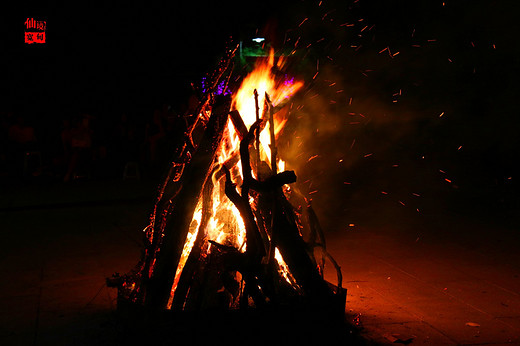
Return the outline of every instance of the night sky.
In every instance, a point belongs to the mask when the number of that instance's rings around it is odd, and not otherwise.
[[[55,1],[39,1],[23,2],[16,8],[4,8],[2,22],[3,78],[2,93],[7,99],[39,107],[43,104],[85,106],[96,108],[135,102],[136,98],[144,102],[170,98],[179,84],[193,81],[211,70],[229,42],[246,41],[269,25],[272,40],[281,48],[292,44],[282,41],[288,37],[301,37],[298,48],[305,49],[304,43],[316,43],[307,49],[314,58],[336,55],[337,64],[352,68],[365,67],[379,71],[388,78],[395,74],[403,81],[430,73],[425,77],[442,84],[445,93],[461,87],[480,88],[482,83],[504,84],[514,82],[508,78],[517,66],[515,39],[515,6],[499,1],[459,1],[443,5],[442,1],[393,1],[291,1],[277,6],[274,1],[260,2],[252,9],[242,2],[111,2],[91,2],[81,5]],[[47,20],[47,43],[42,46],[23,44],[24,20],[29,17]],[[408,69],[381,60],[369,50],[378,52],[387,46],[408,54],[399,62]],[[363,45],[354,53],[344,50],[351,45]],[[343,43],[343,51],[338,53],[332,46],[338,42]],[[497,92],[496,88],[490,88],[483,93]],[[417,49],[409,49],[414,44],[422,46]],[[452,60],[452,67],[447,67],[448,58]],[[352,28],[341,24],[355,24]],[[306,22],[297,27],[306,18]]]
[[[241,40],[247,43],[257,35],[265,35],[279,49],[298,49],[291,66],[295,74],[306,83],[305,91],[294,101],[303,104],[303,120],[289,129],[304,138],[314,138],[303,145],[304,155],[296,159],[294,153],[296,142],[287,144],[287,160],[300,169],[305,180],[325,180],[333,191],[327,194],[325,183],[315,183],[308,192],[318,189],[315,198],[324,202],[361,191],[375,194],[384,189],[407,192],[440,188],[450,198],[463,192],[462,200],[486,201],[483,207],[517,208],[518,150],[519,111],[517,102],[519,57],[517,18],[519,7],[512,1],[462,1],[361,0],[357,1],[300,1],[282,2],[195,2],[104,1],[83,3],[50,1],[23,2],[15,8],[2,8],[1,111],[22,112],[47,131],[60,124],[60,119],[72,113],[87,112],[103,117],[117,117],[121,111],[146,113],[165,103],[175,106],[186,101],[190,82],[197,84],[204,75],[212,70],[227,47]],[[23,42],[25,18],[47,20],[47,43],[28,45]],[[408,168],[399,174],[391,170],[397,163]],[[307,158],[319,155],[313,167],[309,167]],[[424,181],[410,179],[418,174],[429,176]],[[351,189],[340,191],[332,183]]]

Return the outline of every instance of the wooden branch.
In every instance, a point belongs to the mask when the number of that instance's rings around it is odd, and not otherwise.
[[[222,170],[223,170],[226,178],[225,185],[225,193],[226,195],[237,208],[240,212],[243,207],[243,202],[240,195],[237,191],[234,183],[232,182],[231,177],[230,171],[226,166],[222,166]]]
[[[256,139],[255,145],[256,157],[255,168],[258,176],[260,169],[259,170],[260,164],[260,129],[258,128],[257,127],[255,135]],[[256,115],[256,119],[255,123],[257,123],[260,121],[259,108],[258,92],[257,89],[254,89],[255,107]]]
[[[277,149],[275,139],[274,113],[273,106],[270,100],[269,96],[266,91],[265,96],[266,103],[269,107],[269,115],[270,133],[270,137],[271,163],[271,167],[273,174],[277,175]]]
[[[244,189],[245,181],[242,187],[242,196],[237,192],[236,188],[231,179],[230,171],[227,167],[223,166],[226,178],[225,187],[225,194],[237,208],[244,222],[246,230],[246,237],[247,245],[246,252],[254,261],[261,259],[265,254],[265,250],[261,236],[248,200],[248,191]]]
[[[251,168],[249,154],[249,144],[252,140],[255,132],[260,127],[262,120],[259,120],[252,125],[248,133],[247,137],[242,140],[240,144],[240,154],[242,165],[242,171],[244,178],[244,183],[242,187],[244,190],[244,186],[248,189],[250,188],[260,192],[261,191],[266,191],[273,190],[286,184],[296,182],[296,174],[292,171],[286,171],[270,177],[263,181],[259,181],[253,178],[251,172]]]
[[[322,244],[316,244],[315,247],[321,247],[323,252],[328,259],[330,260],[334,267],[336,271],[337,277],[337,283],[338,291],[342,289],[342,275],[341,268],[337,262],[334,258],[325,248]]]
[[[280,176],[277,173],[277,149],[275,141],[274,124],[274,113],[273,106],[270,100],[269,96],[266,91],[265,96],[266,103],[269,107],[269,123],[271,158],[271,170],[273,174],[273,179]],[[274,197],[272,203],[271,228],[271,233],[272,239],[269,250],[268,263],[273,266],[278,235],[275,233],[279,231],[277,227],[275,227],[275,222],[274,211],[278,209],[278,199]],[[292,182],[296,181],[296,175],[292,172],[294,176],[294,180],[291,179],[291,183]],[[283,184],[279,186],[280,188]]]

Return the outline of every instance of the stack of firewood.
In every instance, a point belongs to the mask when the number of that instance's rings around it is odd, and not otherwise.
[[[345,291],[341,286],[341,271],[331,256],[326,252],[325,241],[316,216],[309,202],[287,185],[297,181],[294,171],[278,172],[273,116],[277,110],[271,105],[267,93],[262,115],[259,110],[257,93],[255,89],[257,120],[248,130],[237,110],[230,110],[230,97],[213,95],[211,87],[202,100],[186,136],[184,145],[178,149],[160,188],[149,226],[145,231],[145,250],[142,259],[133,271],[121,277],[112,278],[111,282],[118,286],[120,299],[154,309],[190,310],[197,311],[216,308],[243,309],[295,304],[344,310]],[[215,184],[220,181],[225,188],[222,192],[237,208],[245,226],[246,234],[246,251],[210,240],[205,233],[211,214]],[[202,200],[202,213],[195,241],[176,284],[175,294],[171,297],[174,278],[190,228],[195,210]],[[228,119],[230,119],[240,139],[240,149],[224,163],[217,163],[216,154],[221,144]],[[270,165],[260,159],[259,134],[269,121],[270,125],[271,150]],[[338,274],[338,283],[335,287],[323,279],[323,270],[326,257],[335,266]],[[234,51],[222,62],[213,77],[214,87],[229,71]],[[291,280],[284,279],[274,255],[277,248],[290,271]],[[241,178],[233,174],[240,162]]]

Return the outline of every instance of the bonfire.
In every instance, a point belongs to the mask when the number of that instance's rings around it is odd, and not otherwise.
[[[197,110],[192,116],[183,146],[177,149],[159,191],[149,225],[144,229],[145,249],[141,260],[132,272],[111,278],[110,282],[118,287],[119,304],[130,304],[153,310],[194,311],[215,310],[238,311],[285,306],[301,306],[332,309],[343,315],[346,292],[342,287],[341,271],[334,260],[326,251],[325,240],[317,218],[308,200],[293,185],[297,178],[294,171],[286,170],[285,163],[279,156],[276,142],[290,115],[290,98],[303,88],[303,83],[283,73],[285,59],[271,51],[268,56],[258,60],[252,72],[241,78],[232,78],[234,49],[229,51],[209,78],[210,82]],[[338,282],[334,285],[324,280],[324,270],[327,262],[337,269]],[[231,80],[241,80],[239,87],[234,86]]]

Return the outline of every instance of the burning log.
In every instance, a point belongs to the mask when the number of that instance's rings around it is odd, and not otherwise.
[[[191,160],[185,167],[183,176],[186,178],[182,183],[180,190],[172,200],[171,206],[167,211],[164,223],[164,232],[162,236],[160,250],[156,255],[154,268],[146,289],[145,305],[154,308],[164,309],[167,305],[173,283],[174,275],[178,262],[181,255],[191,219],[202,190],[203,184],[207,180],[216,150],[220,143],[229,112],[229,99],[224,99],[214,107],[203,137]]]
[[[192,249],[181,274],[171,306],[173,310],[180,310],[184,305],[194,275],[200,260],[202,244],[205,236],[204,230],[209,221],[210,215],[210,211],[212,207],[212,196],[213,184],[211,179],[207,179],[204,185],[202,196],[202,208],[201,221],[198,227],[197,236]]]
[[[247,136],[248,132],[247,128],[244,123],[241,117],[239,112],[236,110],[234,110],[230,112],[230,118],[238,135],[240,140],[242,140]]]

